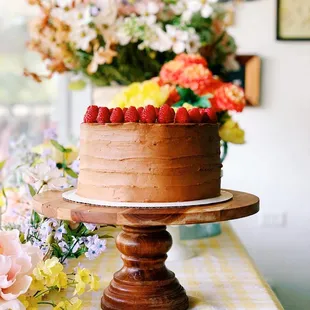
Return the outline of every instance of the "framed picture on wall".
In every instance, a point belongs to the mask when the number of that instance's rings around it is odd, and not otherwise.
[[[277,0],[277,40],[300,41],[306,40],[310,40],[310,0]]]

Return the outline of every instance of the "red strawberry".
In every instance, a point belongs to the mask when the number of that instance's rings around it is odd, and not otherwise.
[[[125,114],[125,122],[139,122],[139,114],[136,108],[132,106],[128,108]]]
[[[187,109],[184,107],[182,107],[178,109],[176,113],[175,120],[176,123],[190,123],[190,119]]]
[[[175,114],[176,114],[174,109],[171,107],[171,111],[173,115],[173,120],[175,118]]]
[[[144,123],[155,123],[156,121],[156,111],[153,105],[147,105],[142,112],[141,117],[141,121]]]
[[[207,108],[206,107],[205,112],[208,116],[210,121],[213,123],[217,123],[218,119],[217,121],[217,115],[215,110],[211,108]]]
[[[99,110],[97,118],[97,122],[102,124],[106,123],[110,123],[110,112],[108,108],[106,107],[100,107]]]
[[[113,123],[123,123],[124,119],[124,115],[122,109],[118,107],[116,108],[114,108],[110,118],[110,121]]]
[[[158,117],[160,108],[155,107],[157,108],[155,108],[156,114],[157,119]]]
[[[126,111],[127,113],[128,108],[123,108],[123,113],[125,117]]]
[[[173,114],[172,109],[169,105],[165,104],[160,108],[158,118],[158,120],[159,123],[173,123],[174,121],[174,112]]]
[[[201,108],[200,110],[199,108],[199,111],[202,116],[202,123],[209,123],[210,121],[209,117],[205,110],[206,109]]]
[[[189,114],[191,122],[196,123],[201,123],[202,119],[202,114],[201,116],[200,112],[198,108],[194,108],[190,110],[189,109]]]
[[[111,115],[112,113],[114,109],[115,108],[110,108],[109,111]]]
[[[140,120],[142,123],[142,113],[144,109],[143,107],[139,107],[137,110],[139,115]]]
[[[84,123],[95,123],[96,121],[99,109],[98,106],[94,105],[92,105],[88,107],[86,112],[84,116]]]

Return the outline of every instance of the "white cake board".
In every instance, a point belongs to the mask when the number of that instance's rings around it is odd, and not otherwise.
[[[115,202],[100,200],[90,199],[84,198],[76,194],[76,189],[62,193],[62,197],[66,200],[79,203],[87,204],[96,206],[111,207],[116,207],[139,208],[162,208],[183,207],[198,206],[202,206],[224,202],[229,200],[233,198],[233,196],[230,192],[222,190],[220,196],[212,198],[199,200],[180,202],[153,203],[124,202]]]

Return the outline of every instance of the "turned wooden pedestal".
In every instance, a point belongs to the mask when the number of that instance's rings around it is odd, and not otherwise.
[[[102,310],[183,310],[188,309],[188,298],[185,291],[176,278],[173,272],[167,269],[165,265],[167,254],[172,245],[172,239],[165,225],[179,225],[218,222],[249,216],[259,211],[259,198],[253,195],[235,191],[230,191],[234,196],[232,200],[222,203],[204,206],[197,206],[181,208],[133,208],[101,207],[71,202],[63,200],[61,193],[50,191],[34,197],[33,206],[36,211],[48,217],[74,221],[98,224],[113,224],[123,226],[122,232],[117,236],[116,244],[124,264],[121,270],[115,273],[109,287],[105,289],[101,302]]]
[[[165,226],[143,227],[123,226],[123,230],[118,236],[116,242],[117,247],[121,254],[124,265],[122,269],[116,273],[109,287],[104,291],[104,295],[102,299],[102,309],[106,310],[127,309],[153,309],[164,310],[175,309],[184,310],[188,308],[188,298],[183,288],[175,277],[174,273],[167,269],[165,265],[167,254],[172,245],[172,239]]]

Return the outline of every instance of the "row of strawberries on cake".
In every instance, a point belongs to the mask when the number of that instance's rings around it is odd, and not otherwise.
[[[131,107],[122,109],[118,107],[110,109],[106,107],[99,107],[95,105],[89,106],[84,117],[84,123],[101,123],[99,124],[112,123],[137,122],[146,123],[217,123],[217,116],[215,111],[210,108],[193,108],[188,110],[184,107],[177,108],[176,110],[167,104],[165,104],[160,108],[156,108],[152,105],[148,105],[145,107],[141,107],[137,108],[132,106]]]

